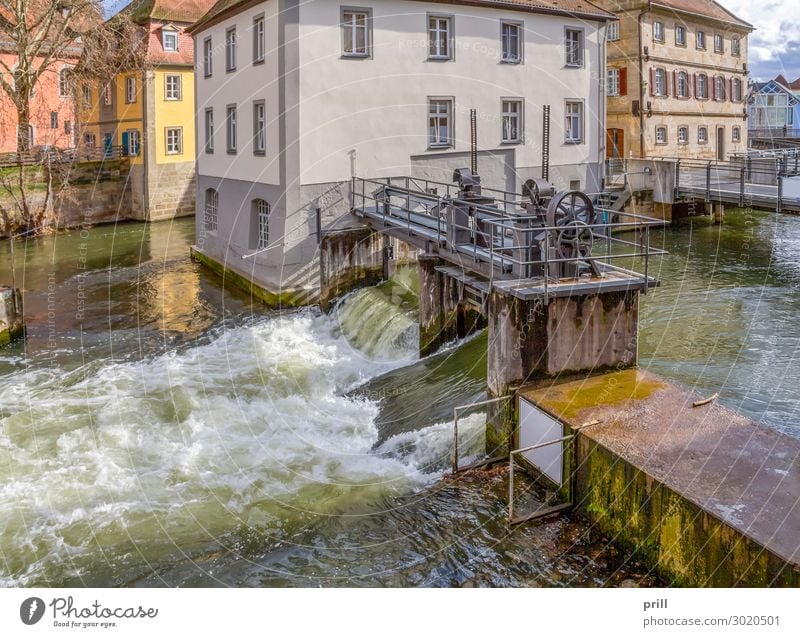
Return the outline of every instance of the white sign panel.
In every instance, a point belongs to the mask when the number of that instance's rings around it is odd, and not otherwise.
[[[564,435],[562,423],[546,414],[524,398],[519,398],[519,448],[525,448],[547,442],[561,439]],[[562,485],[563,459],[564,441],[562,441],[520,454],[532,465],[538,469],[557,485]]]

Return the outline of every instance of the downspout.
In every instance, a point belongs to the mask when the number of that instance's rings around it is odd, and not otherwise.
[[[644,86],[644,68],[643,41],[642,22],[649,9],[649,1],[645,10],[641,11],[638,17],[638,38],[639,82],[639,122],[640,128],[639,132],[640,150],[640,158],[645,159],[645,147],[644,136],[645,132],[644,121],[645,99]]]
[[[600,169],[601,188],[604,188],[606,177],[606,164],[605,160],[607,150],[606,146],[607,142],[607,98],[605,88],[605,84],[608,66],[607,61],[607,32],[608,22],[604,22],[600,30],[600,37],[598,40],[598,46],[599,60],[602,67],[601,71],[598,75],[598,109],[599,117],[598,134],[599,138],[598,142],[598,165]]]

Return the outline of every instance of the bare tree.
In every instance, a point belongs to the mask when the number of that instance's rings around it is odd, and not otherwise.
[[[74,101],[74,112],[78,112],[76,96],[81,85],[108,82],[119,72],[144,67],[146,42],[142,29],[131,21],[128,13],[124,12],[107,21],[103,20],[102,0],[0,0],[0,52],[7,55],[0,55],[0,87],[16,109],[17,129],[17,172],[11,186],[7,175],[3,175],[2,185],[14,203],[19,219],[16,224],[8,210],[0,209],[0,217],[10,234],[9,223],[25,230],[44,226],[53,201],[53,168],[51,155],[45,156],[41,165],[44,170],[43,183],[48,188],[44,203],[32,209],[26,186],[23,154],[31,148],[30,126],[32,102],[37,85],[45,73],[58,73],[65,65],[69,66],[69,89]],[[63,187],[68,169],[63,165],[58,167],[61,179],[57,180]]]

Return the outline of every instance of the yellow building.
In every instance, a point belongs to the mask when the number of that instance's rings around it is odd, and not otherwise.
[[[194,59],[193,40],[183,31],[208,11],[216,0],[135,0],[124,9],[142,29],[146,40],[147,71],[118,74],[107,86],[84,87],[81,104],[81,142],[86,146],[105,149],[111,154],[117,148],[131,159],[130,183],[132,212],[135,217],[145,220],[157,220],[195,213]]]
[[[675,157],[725,160],[732,153],[745,151],[747,147],[746,103],[747,97],[747,37],[754,28],[713,0],[593,0],[596,4],[616,14],[620,20],[609,24],[607,34],[607,157],[611,159],[626,157]]]

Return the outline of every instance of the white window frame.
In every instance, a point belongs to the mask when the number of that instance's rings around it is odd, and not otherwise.
[[[620,95],[620,68],[608,68],[607,73],[606,92],[607,96],[615,97]]]
[[[59,129],[59,115],[58,111],[50,111],[50,129]]]
[[[448,15],[428,14],[427,19],[428,51],[428,59],[433,60],[453,60],[453,16]],[[444,38],[440,37],[444,34]]]
[[[715,88],[715,101],[725,101],[727,97],[726,92],[726,79],[722,76],[717,76],[714,78]]]
[[[162,47],[164,51],[169,52],[177,52],[179,49],[178,36],[178,32],[173,29],[162,29]],[[168,39],[174,39],[174,48],[168,45]]]
[[[165,127],[165,154],[170,155],[178,155],[183,153],[183,148],[182,127]]]
[[[236,71],[237,65],[237,33],[236,26],[233,26],[226,29],[225,34],[225,64],[226,72],[232,72]]]
[[[585,54],[585,45],[584,30],[579,28],[569,27],[565,27],[564,35],[565,51],[565,66],[572,68],[580,68],[584,66]],[[577,60],[575,57],[577,54]]]
[[[657,126],[655,132],[655,143],[658,145],[666,145],[668,142],[668,132],[666,126]],[[663,130],[663,135],[660,140],[660,135]]]
[[[675,86],[676,93],[676,97],[685,99],[689,98],[690,94],[689,83],[689,74],[684,71],[677,71],[676,88]]]
[[[170,101],[182,101],[182,77],[178,74],[165,74],[165,100]],[[173,85],[171,87],[171,80],[174,80]]]
[[[126,79],[126,103],[131,104],[136,102],[136,76],[127,76]]]
[[[84,133],[84,147],[91,149],[96,149],[96,137],[95,133]]]
[[[63,67],[59,72],[58,85],[59,97],[66,98],[70,97],[70,91],[69,86],[70,82],[69,79],[70,67]]]
[[[92,90],[90,85],[84,84],[82,88],[84,107],[90,107],[92,100]]]
[[[213,232],[217,231],[218,227],[218,219],[219,195],[218,191],[212,188],[205,189],[204,200],[204,214],[203,221],[205,230]]]
[[[683,47],[687,46],[687,29],[685,25],[681,25],[675,24],[675,45]],[[682,33],[682,38],[679,38],[679,33]]]
[[[271,209],[270,204],[265,200],[261,198],[257,198],[253,202],[255,217],[256,242],[255,249],[262,250],[269,248],[269,220]]]
[[[665,29],[663,21],[653,21],[653,40],[656,42],[665,42]]]
[[[342,57],[353,58],[371,58],[372,26],[372,12],[370,8],[352,7],[342,7],[340,19],[342,34]],[[363,30],[363,47],[358,46],[358,33]],[[359,18],[363,18],[363,24],[359,22]]]
[[[734,78],[732,84],[732,88],[731,101],[738,102],[742,102],[742,89],[743,85],[742,81],[738,78]]]
[[[428,147],[432,149],[451,148],[454,144],[454,98],[450,97],[428,97],[427,122],[427,129]],[[447,136],[441,134],[441,121],[445,121]]]
[[[214,112],[213,107],[205,108],[204,115],[204,132],[205,136],[204,149],[206,154],[213,154],[214,150]]]
[[[107,106],[111,106],[113,102],[113,92],[111,82],[105,85],[103,92],[103,103]]]
[[[570,144],[579,144],[584,142],[585,133],[584,116],[584,105],[583,101],[575,100],[565,100],[565,143]],[[578,129],[578,135],[574,135],[576,124]]]
[[[741,141],[741,129],[739,126],[735,126],[733,127],[732,128],[732,143],[740,143]]]
[[[678,144],[685,145],[689,143],[689,128],[686,126],[680,126],[678,129],[678,133],[677,138]]]
[[[226,107],[226,150],[228,154],[237,154],[238,136],[238,121],[237,106],[234,104],[228,104]]]
[[[709,98],[709,83],[707,74],[702,73],[697,76],[697,92],[696,99],[701,99],[705,100]]]
[[[724,53],[724,36],[718,33],[714,33],[714,52],[720,54]]]
[[[502,123],[501,140],[503,144],[520,144],[524,143],[524,99],[516,97],[503,98],[501,104],[501,113]],[[511,130],[516,130],[516,135],[508,135]],[[512,128],[512,122],[516,125]]]
[[[700,126],[698,129],[698,144],[708,144],[708,128],[705,126]]]
[[[523,60],[523,24],[519,22],[505,21],[501,21],[501,61],[510,64],[520,64]],[[512,51],[512,43],[516,42],[515,50]]]
[[[620,37],[620,21],[618,20],[608,22],[606,38],[608,42],[614,42],[619,41]]]
[[[128,148],[126,149],[128,156],[138,156],[140,148],[141,135],[138,129],[130,129],[126,131],[128,135]],[[133,143],[134,139],[137,143]]]
[[[696,45],[697,50],[706,50],[706,43],[705,32],[701,30],[697,30],[695,35]]]
[[[656,68],[654,72],[654,96],[661,97],[666,97],[667,77],[667,73],[665,69],[661,68]]]
[[[212,38],[209,36],[204,39],[203,46],[203,61],[204,77],[211,77],[213,73],[213,49]]]
[[[266,151],[266,106],[264,100],[253,101],[253,153],[256,155],[265,155]]]
[[[731,55],[735,57],[740,57],[741,53],[741,40],[739,36],[734,36],[731,40]]]
[[[265,16],[263,13],[253,17],[253,64],[260,64],[264,62],[266,53],[265,30]]]

